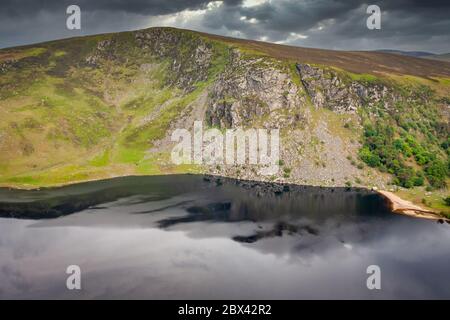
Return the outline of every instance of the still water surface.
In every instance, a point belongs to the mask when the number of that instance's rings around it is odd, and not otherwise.
[[[450,225],[391,214],[381,197],[368,191],[304,187],[276,188],[252,184],[237,184],[234,180],[208,181],[203,176],[178,175],[162,177],[129,177],[36,191],[0,190],[0,298],[84,298],[219,299],[376,298],[450,298]],[[66,290],[67,265],[79,265],[82,273],[82,291]],[[375,264],[381,268],[381,290],[368,290],[366,268]]]

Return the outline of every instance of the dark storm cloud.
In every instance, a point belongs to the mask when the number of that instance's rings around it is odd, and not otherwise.
[[[315,1],[282,0],[267,2],[250,8],[223,6],[220,10],[205,15],[204,25],[211,28],[220,29],[220,22],[228,30],[237,30],[246,37],[253,38],[260,38],[308,46],[342,49],[372,49],[394,47],[407,50],[427,50],[448,51],[450,40],[450,1],[434,1],[430,2],[409,0],[392,1],[373,1],[341,0]],[[366,9],[369,4],[376,4],[382,9],[382,29],[373,31],[366,28]],[[308,38],[294,39],[288,35],[293,32],[300,34]],[[244,22],[235,20],[243,16],[247,18]],[[244,23],[254,18],[255,23]],[[224,14],[234,10],[234,14]]]
[[[95,1],[82,0],[0,0],[0,47],[4,47],[74,36],[106,32],[113,32],[146,27],[152,16],[179,12],[188,9],[194,10],[203,8],[208,4],[208,0],[174,0],[170,1],[160,0],[99,0]],[[82,30],[67,30],[65,21],[67,17],[66,8],[72,4],[80,6],[82,13]],[[240,1],[232,0],[229,3],[237,3]]]
[[[2,0],[1,4],[2,14],[17,16],[25,16],[30,14],[34,14],[39,11],[46,11],[53,12],[64,11],[70,4],[75,4],[87,11],[94,11],[98,10],[114,12],[119,11],[130,13],[152,15],[166,14],[181,11],[187,9],[197,9],[205,6],[210,1],[202,0],[126,0],[40,0]],[[228,2],[232,3],[238,3],[241,1],[237,0]]]
[[[450,40],[450,1],[388,0],[375,1],[351,0],[288,0],[254,1],[234,0],[211,3],[207,0],[109,0],[90,1],[86,0],[65,0],[61,1],[29,0],[16,1],[2,0],[0,4],[0,46],[3,47],[79,35],[137,29],[158,25],[169,25],[219,34],[305,46],[339,49],[366,50],[386,48],[448,52]],[[82,31],[70,31],[65,28],[66,9],[69,4],[78,4],[82,10]],[[369,4],[379,5],[382,11],[382,30],[367,30],[366,25],[366,9]]]

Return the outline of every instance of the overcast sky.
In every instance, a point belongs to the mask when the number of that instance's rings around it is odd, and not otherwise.
[[[388,0],[378,1],[346,0],[231,0],[217,1],[195,0],[17,0],[0,0],[0,47],[8,47],[82,35],[140,29],[153,26],[171,26],[230,36],[302,46],[333,49],[354,50],[393,49],[434,52],[439,53],[450,52],[450,0]],[[77,4],[81,9],[81,30],[67,30],[66,25],[66,7],[71,4]],[[367,15],[366,10],[369,4],[377,4],[381,9],[381,30],[369,30],[366,26]]]

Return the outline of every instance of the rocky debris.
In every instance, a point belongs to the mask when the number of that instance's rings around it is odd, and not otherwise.
[[[352,82],[349,87],[349,91],[354,93],[358,96],[360,105],[367,105],[371,107],[378,103],[383,102],[386,109],[391,109],[395,103],[397,101],[401,98],[398,95],[394,94],[393,90],[384,85],[378,84],[374,84],[370,86],[365,86],[360,83],[356,82]]]
[[[265,122],[268,127],[279,124],[268,117],[275,111],[287,111],[299,108],[304,103],[299,94],[300,89],[293,81],[290,74],[271,61],[265,61],[266,58],[260,58],[246,59],[242,58],[239,51],[235,50],[231,53],[231,59],[225,70],[214,83],[210,91],[206,117],[207,121],[210,125],[227,128],[244,126],[256,118],[267,117]],[[295,121],[295,117],[290,119]]]
[[[253,180],[241,179],[237,179],[225,176],[213,175],[205,175],[203,179],[207,183],[209,183],[214,186],[220,186],[230,184],[235,184],[247,190],[250,190],[255,197],[276,197],[288,193],[294,195],[297,193],[303,193],[307,190],[314,190],[315,193],[321,192],[322,193],[333,193],[337,191],[355,192],[367,194],[374,194],[377,192],[362,188],[345,187],[321,188],[315,186],[296,184],[272,182]]]
[[[231,49],[224,69],[202,93],[200,98],[188,106],[172,121],[165,137],[155,142],[150,152],[171,150],[173,143],[169,137],[175,128],[191,129],[194,121],[204,121],[207,125],[222,128],[241,128],[281,129],[280,167],[278,173],[270,176],[260,175],[261,166],[248,164],[238,165],[203,165],[201,169],[210,174],[257,181],[286,182],[319,186],[334,186],[367,185],[383,188],[389,177],[373,172],[370,168],[358,166],[358,151],[360,144],[350,131],[341,135],[340,131],[344,125],[343,120],[337,118],[328,123],[327,113],[316,112],[309,105],[308,97],[317,109],[326,108],[338,113],[347,113],[348,121],[356,123],[353,130],[362,130],[356,110],[376,105],[388,109],[393,107],[398,99],[407,99],[380,81],[353,80],[347,73],[300,63],[296,64],[297,73],[292,71],[287,63],[266,56],[248,55],[235,48]],[[207,79],[212,53],[212,45],[201,38],[192,38],[175,30],[163,30],[158,28],[136,32],[136,43],[151,56],[169,62],[170,75],[167,82],[188,91],[193,89],[196,82]],[[164,103],[142,119],[141,125],[153,121],[164,107]],[[257,185],[251,185],[260,196],[268,191]],[[271,190],[273,194],[285,192],[283,187],[279,190]]]
[[[85,63],[89,66],[94,67],[98,67],[102,59],[108,60],[112,60],[116,59],[116,55],[114,53],[114,48],[115,40],[108,40],[110,39],[106,40],[99,41],[96,47],[92,53],[85,58]]]
[[[18,60],[12,59],[7,59],[9,60],[2,61],[0,64],[0,73],[4,73],[11,69],[17,61]]]
[[[259,175],[259,165],[224,165],[208,167],[207,172],[213,174],[258,181],[270,179],[275,182],[285,181],[315,185],[336,185],[343,186],[361,176],[361,170],[347,158],[349,154],[356,155],[359,144],[351,143],[328,131],[325,118],[313,123],[307,107],[306,94],[310,94],[311,99],[317,108],[329,108],[335,111],[350,112],[363,105],[363,99],[370,99],[373,95],[382,97],[388,94],[384,91],[352,83],[354,89],[336,76],[331,77],[321,69],[305,65],[301,66],[303,86],[299,86],[294,82],[290,71],[271,60],[263,57],[245,58],[238,51],[233,51],[228,65],[209,90],[205,120],[210,125],[225,128],[247,127],[251,126],[261,128],[290,128],[288,137],[282,137],[281,150],[281,157],[283,164],[276,175],[269,177]],[[320,96],[315,92],[326,92]],[[330,90],[322,90],[328,86]]]
[[[250,190],[258,197],[279,195],[285,192],[293,191],[292,187],[286,184],[263,182],[265,181],[247,180],[235,179],[227,177],[215,175],[205,175],[204,181],[209,182],[216,185],[222,185],[225,183],[235,184],[245,189]],[[299,186],[295,186],[295,187],[299,188]]]
[[[136,32],[135,37],[138,46],[145,51],[149,51],[150,54],[161,59],[171,58],[170,69],[170,75],[165,79],[168,83],[183,89],[189,92],[195,89],[195,83],[208,80],[208,71],[211,65],[211,61],[213,53],[211,44],[199,37],[188,38],[189,34],[165,28],[153,28],[151,29],[143,30]]]

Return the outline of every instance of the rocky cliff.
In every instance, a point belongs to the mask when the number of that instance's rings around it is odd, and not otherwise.
[[[400,187],[442,190],[448,182],[450,66],[442,62],[402,57],[408,61],[397,65],[392,62],[389,54],[348,53],[302,49],[225,38],[168,28],[153,28],[140,31],[64,40],[28,47],[0,50],[0,182],[9,185],[41,186],[130,174],[161,174],[177,172],[204,172],[247,179],[329,186],[355,185],[387,189]],[[271,176],[260,176],[252,165],[191,165],[175,166],[169,159],[174,144],[169,137],[176,128],[192,129],[194,121],[202,121],[205,127],[220,129],[279,128],[281,133],[281,154],[278,173]],[[337,63],[323,63],[332,60],[333,54]],[[341,61],[355,61],[356,65],[347,63]],[[418,71],[410,66],[415,63]]]

